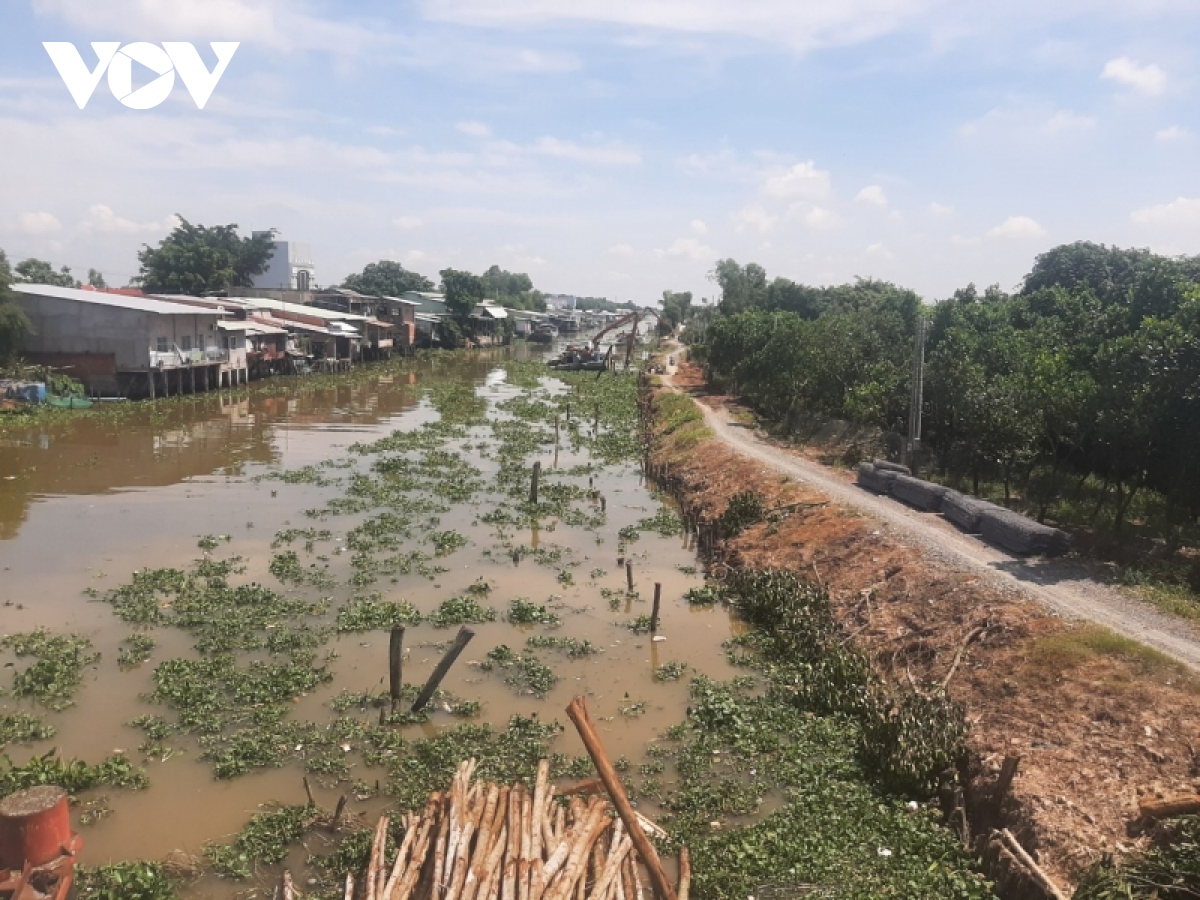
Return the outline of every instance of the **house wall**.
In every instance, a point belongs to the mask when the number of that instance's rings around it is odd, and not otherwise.
[[[146,369],[150,363],[150,351],[161,335],[171,344],[182,346],[181,339],[186,333],[195,348],[199,336],[204,338],[206,347],[217,345],[215,323],[220,316],[198,309],[196,314],[164,315],[120,307],[17,292],[14,297],[30,318],[36,332],[23,342],[22,352],[29,354],[89,354],[112,357],[115,369]]]

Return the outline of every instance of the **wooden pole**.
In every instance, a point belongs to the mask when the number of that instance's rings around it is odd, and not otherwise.
[[[676,900],[676,894],[667,877],[654,846],[647,837],[635,812],[593,726],[583,697],[575,697],[565,711],[575,725],[594,764],[637,852],[648,869],[655,895],[661,900]]]
[[[650,629],[652,635],[657,633],[658,629],[661,596],[662,584],[656,582],[654,585],[654,590]]]
[[[997,807],[1002,803],[1010,788],[1021,759],[1020,755],[1005,755],[995,790],[994,800]]]
[[[389,685],[392,710],[394,711],[400,702],[402,685],[402,664],[403,642],[405,631],[404,626],[394,626],[391,630],[389,648]]]
[[[536,505],[538,502],[538,491],[541,467],[540,461],[534,461],[531,476],[530,500],[529,502]]]
[[[633,590],[634,585],[633,574],[633,569],[631,560],[626,560],[625,564],[627,580],[627,590],[631,593]]]
[[[1192,795],[1182,795],[1164,799],[1144,798],[1139,801],[1139,812],[1144,819],[1160,819],[1189,814],[1200,813],[1200,793]]]
[[[601,512],[604,513],[606,512],[606,499],[604,495],[600,495],[600,504]]]
[[[474,632],[468,628],[462,626],[456,636],[453,644],[438,664],[411,708],[412,713],[418,712],[426,705],[453,664],[474,636]]]
[[[555,447],[558,448],[560,441],[560,418],[557,414],[555,417]]]

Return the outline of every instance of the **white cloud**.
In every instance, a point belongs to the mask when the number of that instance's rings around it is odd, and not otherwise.
[[[872,39],[894,30],[931,6],[930,0],[844,0],[835,4],[770,0],[741,0],[735,4],[724,0],[690,0],[686,2],[647,2],[643,0],[509,0],[500,4],[491,0],[427,0],[426,9],[435,18],[477,27],[483,26],[520,28],[571,21],[700,34],[733,34],[786,44],[801,52],[822,46],[849,44]]]
[[[633,255],[634,249],[629,243],[620,243],[611,246],[604,251],[602,255],[611,256],[618,256],[623,257]]]
[[[472,137],[485,138],[492,136],[492,129],[484,123],[472,121],[464,121],[456,125],[457,130]]]
[[[1087,133],[1098,124],[1095,118],[1067,110],[1061,110],[1047,104],[1036,103],[1032,104],[1011,104],[995,107],[983,115],[962,124],[958,130],[960,135],[969,139],[992,139],[1008,141],[1013,134],[1031,135],[1036,133],[1044,138],[1053,140]]]
[[[1089,130],[1095,127],[1097,120],[1093,117],[1081,115],[1067,111],[1058,111],[1051,116],[1043,126],[1043,131],[1052,134],[1061,132]]]
[[[59,220],[53,214],[46,212],[28,212],[22,214],[19,219],[20,230],[27,235],[43,235],[55,233],[61,230],[62,226]]]
[[[532,147],[533,152],[546,156],[605,166],[635,166],[641,163],[641,156],[635,148],[618,141],[611,141],[605,144],[583,145],[550,137],[542,137]]]
[[[692,231],[699,236],[703,236],[708,233],[709,229],[706,223],[698,219],[694,219],[690,224]]]
[[[1033,219],[1027,216],[1010,216],[1005,221],[988,231],[988,236],[996,238],[1012,238],[1016,239],[1040,237],[1046,234],[1045,229]]]
[[[936,202],[931,202],[929,208],[929,213],[934,216],[943,217],[953,216],[955,212],[954,207]]]
[[[868,185],[860,190],[855,198],[855,202],[881,207],[886,207],[889,201],[882,187],[878,185]]]
[[[512,71],[530,73],[561,73],[579,70],[582,65],[580,60],[572,54],[555,52],[549,53],[526,49],[512,54],[506,54],[502,60],[503,66]]]
[[[866,254],[872,257],[885,260],[892,260],[896,256],[882,243],[874,243],[866,247]]]
[[[1177,125],[1174,125],[1158,130],[1155,135],[1157,141],[1168,142],[1182,140],[1190,137],[1190,132],[1187,128]]]
[[[1180,197],[1168,203],[1147,207],[1134,211],[1131,215],[1131,220],[1136,224],[1146,226],[1155,226],[1192,227],[1200,225],[1200,198],[1190,198]]]
[[[807,227],[813,230],[828,230],[837,225],[837,218],[831,210],[815,205],[805,209],[798,205],[791,208],[790,213],[794,215],[799,214]]]
[[[153,222],[140,223],[116,215],[112,208],[102,204],[90,206],[86,216],[79,224],[80,231],[91,234],[126,234],[153,233],[163,230],[163,222]],[[174,228],[174,217],[168,217],[168,228]]]
[[[411,216],[400,216],[393,220],[393,226],[402,231],[412,231],[420,228],[423,223],[421,219]]]
[[[38,14],[57,17],[81,30],[108,34],[117,22],[124,35],[149,35],[146,40],[237,40],[280,49],[304,49],[351,54],[357,49],[387,40],[379,31],[313,16],[303,9],[304,4],[287,3],[282,0],[105,0],[104,4],[90,0],[34,0],[33,7]]]
[[[778,222],[778,217],[770,214],[765,207],[757,203],[751,203],[733,215],[733,222],[735,230],[740,234],[750,230],[756,230],[760,233],[765,234],[770,232]]]
[[[816,169],[814,162],[810,160],[805,162],[796,164],[784,172],[770,176],[763,182],[762,191],[766,196],[781,199],[792,199],[797,198],[814,199],[824,197],[831,192],[831,180],[829,171]]]
[[[405,252],[404,257],[405,260],[412,264],[423,262],[429,258],[427,252],[417,249],[411,249]]]
[[[670,258],[684,258],[696,260],[715,258],[716,252],[696,238],[688,237],[675,240],[668,248],[655,250],[656,256]]]
[[[1140,65],[1128,57],[1123,56],[1109,61],[1105,66],[1101,74],[1102,79],[1112,80],[1143,93],[1153,96],[1163,93],[1167,82],[1167,74],[1155,64]]]

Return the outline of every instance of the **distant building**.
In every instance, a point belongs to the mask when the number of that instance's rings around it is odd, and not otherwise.
[[[264,237],[271,241],[274,251],[266,270],[262,273],[253,277],[252,287],[267,289],[297,291],[308,291],[316,286],[316,276],[311,247],[306,243],[281,239],[277,230],[271,229],[267,231],[255,231],[251,233],[254,238]]]

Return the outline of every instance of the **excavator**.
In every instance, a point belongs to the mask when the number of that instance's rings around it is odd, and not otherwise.
[[[601,372],[607,370],[613,355],[613,350],[625,343],[625,368],[629,368],[629,362],[634,354],[634,345],[637,341],[637,326],[648,316],[659,317],[659,312],[648,306],[621,317],[596,333],[592,338],[592,348],[571,346],[565,349],[558,357],[550,362],[550,367],[573,371],[581,370]],[[619,334],[604,356],[600,356],[600,340],[609,332],[622,327],[629,324],[629,334]]]
[[[654,316],[656,320],[660,320],[660,312],[651,307],[644,307],[616,320],[604,328],[592,337],[592,344],[594,349],[598,349],[602,336],[629,323],[630,327],[627,337],[623,335],[618,337],[626,338],[625,368],[628,368],[632,356],[633,348],[637,340],[638,326],[643,319],[649,316]]]
[[[550,362],[550,367],[555,369],[604,371],[608,368],[614,349],[624,342],[626,348],[624,368],[628,368],[637,339],[638,325],[647,316],[659,317],[658,311],[649,307],[632,312],[612,322],[591,338],[591,351],[584,347],[570,346],[556,359]],[[604,335],[629,324],[629,331],[618,335],[616,340],[603,357],[599,356],[599,346]]]

